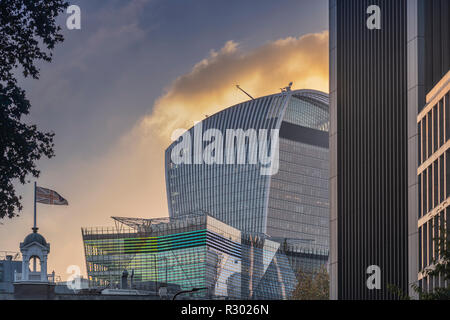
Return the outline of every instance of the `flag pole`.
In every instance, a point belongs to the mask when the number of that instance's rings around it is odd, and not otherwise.
[[[36,180],[34,183],[34,227],[32,229],[34,233],[37,233],[38,228],[36,226]]]

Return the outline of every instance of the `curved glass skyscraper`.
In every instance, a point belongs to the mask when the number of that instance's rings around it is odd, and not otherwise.
[[[323,262],[328,255],[329,239],[328,223],[329,215],[328,175],[329,171],[328,142],[329,114],[328,95],[321,92],[308,90],[288,91],[260,98],[236,105],[207,118],[190,129],[166,150],[166,184],[170,218],[177,218],[194,213],[203,212],[239,230],[267,238],[287,246],[294,246],[303,252],[320,256]],[[238,144],[240,137],[245,149],[242,154],[247,161],[239,162],[239,146],[231,158],[221,162],[229,153],[227,146]],[[212,142],[216,143],[212,153],[215,161],[205,161],[205,154],[211,151],[210,146]],[[277,164],[270,174],[265,173],[268,163]],[[181,155],[186,156],[187,161],[180,163],[174,160]],[[270,158],[269,162],[263,161],[264,155]],[[268,142],[268,147],[264,147],[264,141]],[[183,142],[186,148],[179,148]]]

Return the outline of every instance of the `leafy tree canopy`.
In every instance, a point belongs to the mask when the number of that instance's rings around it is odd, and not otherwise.
[[[447,281],[447,285],[444,287],[436,287],[431,290],[425,290],[417,284],[411,286],[419,300],[450,300],[450,230],[444,226],[440,229],[439,237],[433,239],[436,248],[435,255],[436,258],[432,260],[432,266],[425,269],[426,270],[421,270],[425,276],[434,279],[439,278]],[[389,284],[388,289],[400,299],[403,300],[410,300],[413,298],[396,286]]]
[[[292,295],[292,300],[329,300],[329,275],[324,265],[321,269],[316,272],[312,273],[307,273],[300,270],[297,275],[298,284]]]
[[[64,40],[60,28],[56,23],[57,16],[64,11],[68,4],[63,0],[1,0],[0,5],[0,155],[0,219],[6,217],[13,218],[22,208],[21,197],[17,195],[14,185],[15,180],[24,185],[29,174],[37,178],[40,173],[35,163],[43,156],[50,158],[54,156],[53,132],[40,132],[35,125],[24,123],[23,116],[28,115],[31,106],[30,102],[26,97],[25,91],[19,87],[16,75],[22,73],[24,77],[39,78],[39,69],[36,64],[40,61],[52,62],[52,51],[56,44]]]

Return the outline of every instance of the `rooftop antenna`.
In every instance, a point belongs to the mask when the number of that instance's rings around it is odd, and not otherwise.
[[[255,100],[251,95],[244,90],[238,85],[236,85],[237,88],[253,100]]]
[[[288,86],[284,88],[280,88],[281,92],[291,92],[292,90],[292,88],[293,82],[290,82]]]

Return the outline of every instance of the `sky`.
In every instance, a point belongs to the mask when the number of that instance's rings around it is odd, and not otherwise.
[[[55,49],[53,63],[41,63],[41,76],[39,80],[21,79],[21,83],[32,103],[31,115],[25,120],[38,124],[39,130],[55,132],[55,158],[40,160],[41,175],[37,185],[55,190],[69,201],[69,207],[37,204],[37,222],[40,232],[51,245],[47,272],[55,271],[63,280],[68,277],[67,268],[76,264],[86,276],[81,227],[114,226],[111,216],[152,218],[168,216],[164,174],[164,151],[171,142],[170,138],[175,129],[191,127],[195,122],[249,98],[235,88],[237,84],[256,97],[276,93],[293,80],[295,89],[315,89],[328,92],[328,0],[97,0],[70,0],[81,8],[81,30],[68,30],[65,26],[66,14],[59,18],[66,41]],[[0,251],[19,252],[19,244],[31,230],[33,219],[33,187],[31,183],[16,188],[23,197],[24,208],[19,217],[0,221]]]

